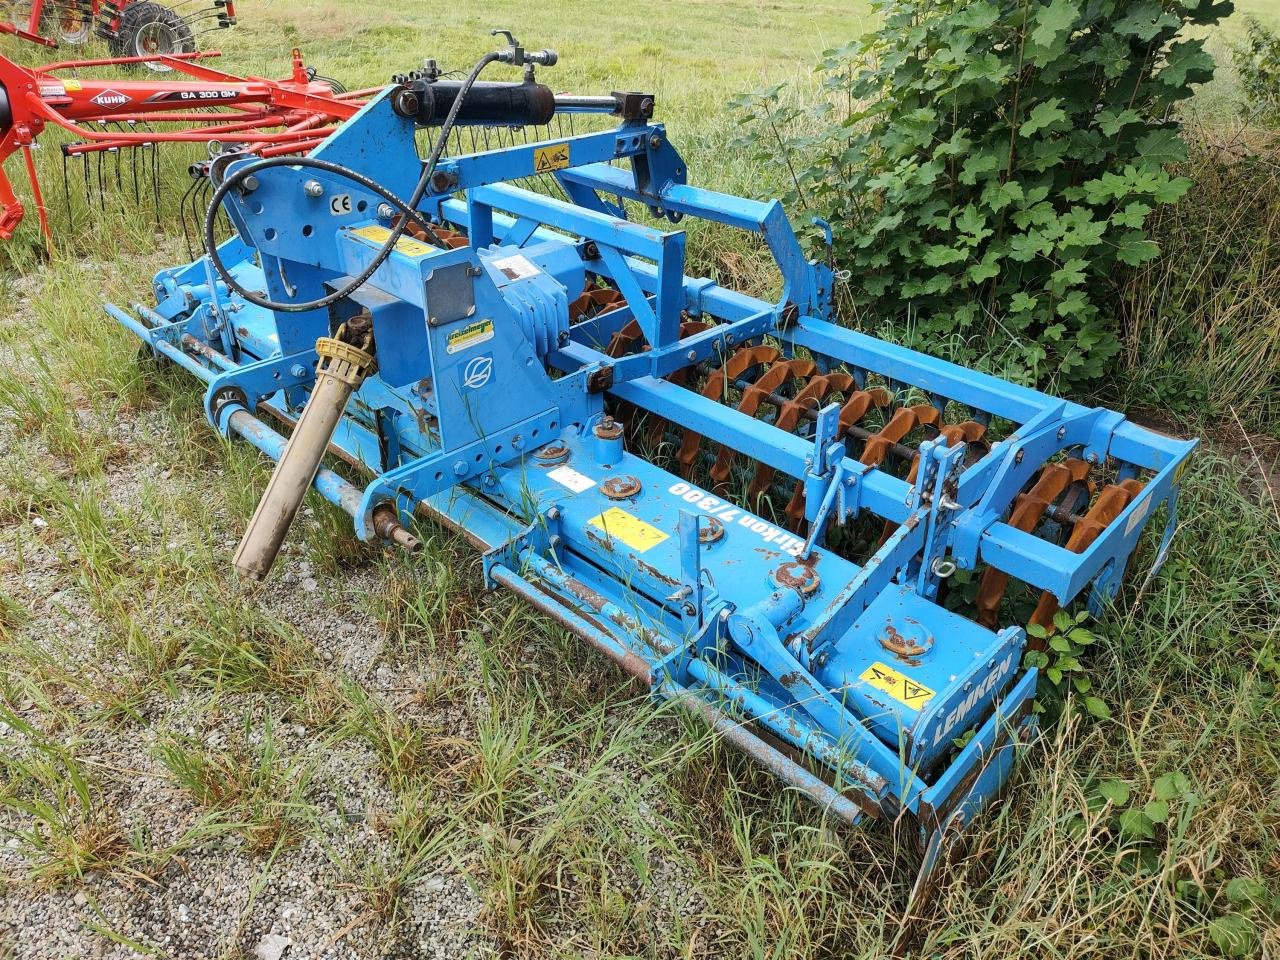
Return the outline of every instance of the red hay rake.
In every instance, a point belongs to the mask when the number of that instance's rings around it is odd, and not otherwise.
[[[62,145],[64,189],[68,183],[67,162],[82,158],[86,187],[91,183],[89,158],[98,158],[97,187],[104,187],[103,157],[115,157],[117,182],[121,181],[119,158],[127,153],[133,160],[133,188],[138,194],[137,158],[140,152],[149,166],[158,210],[159,200],[157,148],[163,144],[206,144],[208,160],[193,166],[193,190],[207,183],[208,165],[219,157],[248,154],[266,157],[307,153],[362,107],[371,90],[347,92],[306,67],[298,50],[293,51],[292,75],[284,80],[234,76],[193,61],[219,56],[216,52],[179,54],[159,58],[165,66],[191,79],[116,80],[64,78],[57,75],[68,70],[144,62],[146,57],[69,61],[28,69],[0,56],[0,239],[10,239],[26,214],[2,165],[16,152],[22,152],[40,227],[51,250],[54,239],[33,153],[41,133],[53,126],[76,138]]]
[[[80,45],[94,35],[106,41],[115,56],[168,55],[194,51],[196,38],[202,33],[233,26],[236,20],[233,0],[216,0],[208,5],[192,6],[193,0],[183,0],[172,6],[144,0],[27,0],[0,0],[0,32],[40,45],[55,47],[62,43]],[[149,62],[154,69],[164,69]]]

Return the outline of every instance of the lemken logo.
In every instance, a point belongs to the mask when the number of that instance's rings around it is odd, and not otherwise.
[[[491,378],[493,367],[493,356],[485,355],[473,359],[467,363],[463,371],[463,384],[470,389],[477,389],[486,385]]]
[[[119,107],[132,102],[132,98],[127,95],[111,89],[107,89],[92,98],[90,102],[104,108],[108,108]]]
[[[1016,652],[1011,654],[980,683],[971,690],[969,694],[948,713],[944,721],[939,727],[933,741],[934,746],[941,743],[969,713],[973,708],[995,688],[1014,666],[1017,658]]]

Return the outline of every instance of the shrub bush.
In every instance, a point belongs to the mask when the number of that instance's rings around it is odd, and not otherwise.
[[[1247,112],[1251,117],[1273,124],[1280,122],[1280,37],[1250,16],[1246,21],[1246,37],[1244,42],[1232,48],[1232,57],[1238,72]]]
[[[815,109],[789,106],[781,86],[743,96],[733,102],[745,124],[743,142],[781,169],[792,186],[791,200],[832,223],[838,262],[850,271],[849,292],[855,308],[893,326],[895,339],[1018,379],[1069,388],[1098,379],[1121,348],[1113,309],[1117,274],[1153,259],[1159,251],[1145,228],[1154,209],[1180,199],[1192,183],[1169,169],[1187,156],[1170,108],[1212,75],[1214,65],[1201,40],[1179,38],[1185,26],[1217,23],[1232,4],[1201,0],[878,0],[879,28],[862,40],[828,53],[821,66],[826,96]]]

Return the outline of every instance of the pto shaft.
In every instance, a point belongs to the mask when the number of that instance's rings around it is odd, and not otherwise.
[[[269,572],[307,492],[313,481],[350,397],[373,368],[371,322],[366,314],[352,319],[340,328],[336,338],[320,338],[316,348],[320,358],[314,387],[234,557],[234,567],[241,575],[261,581]]]

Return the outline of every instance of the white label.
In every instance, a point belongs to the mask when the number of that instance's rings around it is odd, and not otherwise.
[[[343,216],[351,213],[353,208],[350,194],[340,194],[332,197],[329,204],[331,215],[336,216]]]
[[[550,478],[576,493],[581,493],[595,486],[595,480],[578,472],[567,465],[561,465],[547,473]]]
[[[520,254],[507,257],[493,260],[492,265],[501,272],[510,280],[516,280],[534,276],[540,272],[537,267]]]
[[[678,482],[669,488],[668,493],[676,497],[707,515],[714,517],[726,524],[733,522],[756,535],[779,552],[792,556],[799,556],[805,544],[805,540],[752,515],[698,488],[683,482]]]
[[[1149,510],[1152,502],[1152,497],[1147,497],[1134,511],[1127,522],[1124,535],[1128,536],[1138,524],[1142,522]]]

